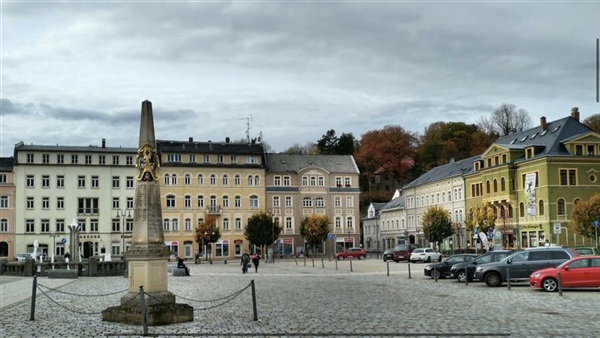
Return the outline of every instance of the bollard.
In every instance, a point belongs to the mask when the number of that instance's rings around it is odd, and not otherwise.
[[[305,255],[303,261],[304,259],[304,266],[306,266],[306,257]]]
[[[385,262],[387,263],[387,276],[390,276],[389,269],[389,261]]]
[[[37,275],[34,275],[33,278],[32,289],[31,304],[30,317],[30,321],[34,321],[35,311],[36,296],[37,284]]]
[[[253,310],[253,320],[256,321],[258,320],[257,313],[257,306],[255,288],[255,284],[254,280],[251,280],[251,290],[252,294]]]
[[[298,266],[298,263],[296,258],[294,258],[294,260],[297,266]]]
[[[437,282],[438,280],[438,272],[437,268],[434,268],[432,272],[434,275],[434,281]]]
[[[312,259],[312,266],[315,267],[314,256]]]
[[[468,270],[469,269],[465,268],[465,285],[468,286],[469,278]]]
[[[143,330],[143,336],[147,336],[148,334],[147,316],[146,312],[145,295],[143,285],[139,287],[140,291],[139,296],[140,294],[140,301],[141,311]]]
[[[338,270],[338,261],[336,258],[335,263],[335,269]]]
[[[508,290],[511,290],[510,277],[510,270],[508,267],[506,270],[507,276],[506,274],[507,280],[507,286]]]
[[[408,263],[408,278],[411,279],[411,270],[410,263]]]
[[[352,258],[350,261],[350,271],[353,272]]]
[[[324,260],[322,257],[322,268],[325,268],[324,264]]]
[[[563,296],[562,286],[561,279],[560,272],[561,271],[557,272],[557,279],[559,294],[559,296]]]

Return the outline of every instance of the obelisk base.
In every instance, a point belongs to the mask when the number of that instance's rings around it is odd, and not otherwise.
[[[194,317],[193,307],[187,304],[181,304],[175,303],[175,296],[169,292],[158,292],[154,293],[145,293],[146,313],[146,321],[148,326],[158,326],[193,321]],[[130,293],[121,298],[121,305],[105,309],[102,313],[102,320],[104,321],[121,323],[125,324],[142,325],[142,321],[140,297],[139,293],[135,294]]]

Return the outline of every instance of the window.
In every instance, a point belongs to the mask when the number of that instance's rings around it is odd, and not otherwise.
[[[118,176],[113,176],[112,179],[112,188],[115,189],[119,188],[120,186],[120,177]]]
[[[315,200],[315,207],[319,207],[321,208],[325,206],[324,199],[321,197],[317,197]]]
[[[341,187],[342,185],[342,177],[339,177],[339,176],[335,178],[336,184],[336,186]]]
[[[57,175],[56,186],[58,188],[64,188],[64,177],[63,175],[59,175],[58,177]]]
[[[57,197],[57,209],[59,210],[63,210],[64,208],[64,197]]]
[[[98,215],[99,213],[99,199],[97,198],[79,198],[78,201],[78,215]]]
[[[349,177],[345,177],[344,179],[345,185],[346,187],[350,187],[351,185],[351,178]]]
[[[572,186],[577,185],[576,173],[576,169],[560,169],[559,171],[559,175],[560,185],[565,186],[569,185]]]
[[[204,196],[202,195],[198,195],[197,198],[197,207],[200,208],[204,208]]]
[[[78,182],[77,184],[78,188],[85,188],[86,182],[85,176],[78,176]]]
[[[335,218],[335,227],[336,229],[340,229],[341,227],[341,217],[337,216]]]
[[[211,174],[210,177],[210,184],[211,186],[215,186],[216,184],[216,176],[215,174]]]
[[[254,195],[251,195],[250,198],[250,208],[255,209],[259,207],[259,201],[258,196]]]
[[[237,231],[241,230],[241,220],[240,218],[236,218],[235,221],[235,230]]]
[[[506,189],[506,184],[505,179],[503,176],[501,179],[501,184],[500,182],[501,187],[501,191],[504,192]]]
[[[236,186],[240,186],[241,184],[241,176],[238,174],[237,173],[234,177],[234,185]]]
[[[50,207],[50,201],[49,197],[42,197],[42,209],[48,210]]]
[[[559,199],[557,202],[557,214],[560,215],[565,215],[565,203],[564,199]]]
[[[260,177],[259,175],[255,175],[254,180],[254,185],[256,186],[260,186]]]
[[[209,154],[203,154],[203,162],[206,163],[210,163],[210,158]]]
[[[172,231],[178,231],[178,219],[173,218],[171,221],[172,227]]]
[[[292,196],[286,196],[285,199],[285,207],[292,207],[293,203],[292,198]]]
[[[184,199],[184,208],[189,208],[187,209],[191,208],[191,196],[185,196]]]
[[[574,170],[569,170],[568,174],[569,176],[569,185],[573,186],[576,185],[577,185],[576,178],[576,171]]]
[[[230,163],[233,164],[237,164],[237,155],[230,155]]]
[[[64,155],[62,154],[57,154],[57,164],[64,164]]]
[[[170,153],[168,154],[167,155],[167,161],[170,162],[181,162],[181,154],[176,154]]]
[[[127,197],[126,200],[126,208],[129,209],[133,209],[134,207],[134,198],[132,197]]]
[[[197,177],[197,185],[202,186],[203,184],[203,176],[202,174],[198,174]]]
[[[224,186],[228,186],[229,184],[229,178],[227,174],[224,174],[222,177],[222,185]]]
[[[0,196],[0,209],[5,209],[9,208],[9,201],[8,196]]]
[[[34,209],[34,198],[32,197],[27,197],[26,200],[26,209]]]
[[[196,155],[194,154],[189,154],[188,157],[188,161],[191,163],[195,163],[196,161]]]
[[[65,223],[64,219],[57,219],[55,225],[56,223],[56,232],[64,232],[65,230]]]
[[[106,164],[106,156],[104,155],[99,155],[99,164],[104,165]]]
[[[191,175],[189,174],[185,174],[184,179],[184,185],[189,186],[191,185]]]
[[[316,178],[317,177],[313,176],[308,177],[310,178],[310,185],[312,186],[316,186]]]
[[[98,232],[99,230],[99,226],[98,219],[91,219],[90,222],[90,231],[93,232]]]
[[[496,193],[498,192],[498,184],[497,179],[494,179],[493,182],[493,192]]]
[[[126,157],[126,164],[129,165],[133,165],[133,156],[129,155],[127,156]]]
[[[71,164],[77,164],[78,162],[78,155],[74,155],[76,154],[72,155],[71,156]]]
[[[237,208],[241,208],[241,197],[239,196],[235,196],[234,201],[234,207]]]
[[[520,217],[524,217],[525,213],[524,203],[522,201],[519,205],[519,215]]]
[[[486,181],[486,193],[489,194],[490,194],[490,189],[491,191],[490,186],[490,181],[488,181],[490,180]]]
[[[252,186],[253,184],[253,176],[249,175],[248,174],[247,181],[248,186]]]
[[[215,243],[215,253],[216,257],[228,257],[229,255],[229,242],[227,241],[223,241]]]
[[[273,207],[280,207],[280,196],[273,196]]]
[[[312,207],[312,199],[309,197],[304,197],[303,200],[303,207]]]
[[[113,155],[112,158],[113,165],[119,165],[119,156],[117,155]]]
[[[112,208],[114,209],[118,209],[120,204],[120,202],[118,197],[113,197],[112,200]]]
[[[592,145],[587,145],[587,155],[589,156],[593,156],[594,154],[594,146]]]
[[[229,197],[225,195],[225,196],[222,197],[222,204],[223,208],[229,208]]]
[[[97,176],[92,176],[91,179],[91,187],[94,188],[99,188],[99,177]]]
[[[274,185],[276,186],[280,186],[281,184],[281,176],[274,176]]]
[[[8,220],[6,218],[2,218],[1,220],[0,218],[0,232],[4,233],[7,232],[8,232]]]
[[[7,183],[7,175],[2,173],[0,173],[0,183]]]
[[[27,175],[26,178],[26,187],[34,187],[35,185],[35,180],[33,175]]]
[[[186,231],[190,231],[192,230],[191,225],[191,220],[190,218],[186,218],[184,221],[184,230]]]
[[[84,160],[86,165],[87,164],[92,164],[92,156],[90,155],[85,155]]]
[[[229,218],[223,218],[222,225],[223,232],[224,231],[229,231]]]
[[[121,231],[120,226],[121,223],[119,219],[117,218],[112,220],[112,232],[119,232]]]
[[[49,163],[49,154],[42,154],[42,163],[47,164]]]
[[[341,196],[335,196],[334,199],[334,206],[337,207],[342,207],[342,200]]]
[[[173,195],[167,195],[166,198],[166,207],[169,208],[175,208],[176,205],[175,200],[175,196]]]
[[[290,180],[291,182],[290,176],[284,176],[283,179],[283,185],[285,186],[289,186],[291,185]]]
[[[347,228],[353,228],[353,217],[349,216],[347,218]]]
[[[293,223],[292,217],[286,217],[285,222],[286,229],[292,229]]]
[[[223,164],[224,162],[224,156],[219,154],[220,155],[215,156],[217,157],[217,163],[219,164]]]
[[[544,205],[543,200],[540,200],[538,204],[539,215],[542,216],[544,215]]]
[[[347,196],[346,199],[346,207],[353,207],[353,197],[351,196]]]
[[[168,186],[169,184],[170,186],[170,175],[168,174],[164,174],[164,185]]]
[[[581,145],[576,145],[575,148],[576,151],[575,152],[577,156],[579,156],[583,155],[583,146]]]
[[[163,230],[166,231],[170,231],[170,223],[169,219],[165,218],[164,220],[163,218]]]
[[[171,177],[171,185],[177,185],[177,176],[176,174],[172,174]]]
[[[42,188],[49,188],[50,186],[50,176],[48,175],[43,175],[42,178]]]
[[[34,154],[30,153],[28,153],[27,156],[27,163],[34,163]]]
[[[256,156],[248,155],[249,156],[245,156],[245,163],[248,164],[253,164],[257,163],[256,158]]]
[[[133,189],[134,187],[134,177],[132,176],[127,176],[126,179],[126,188],[129,189]]]
[[[30,219],[29,219],[25,221],[25,232],[28,233],[34,233],[35,231],[35,225],[34,220]]]

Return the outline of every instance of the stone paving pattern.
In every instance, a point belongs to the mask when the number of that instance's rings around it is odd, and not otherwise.
[[[513,284],[510,291],[504,284],[502,288],[489,288],[483,283],[460,284],[453,280],[434,281],[423,276],[423,264],[411,264],[412,278],[408,278],[407,263],[389,263],[390,277],[386,271],[386,263],[373,259],[352,262],[354,272],[350,272],[350,261],[339,262],[337,271],[334,261],[325,260],[323,269],[319,258],[313,268],[311,260],[304,261],[280,260],[273,264],[261,263],[258,273],[242,274],[239,263],[189,265],[192,277],[169,277],[169,290],[176,295],[195,300],[209,300],[227,296],[248,286],[251,280],[255,280],[259,320],[254,322],[250,287],[224,306],[203,310],[219,302],[194,302],[178,297],[177,302],[190,304],[196,309],[194,322],[147,328],[149,335],[161,337],[447,337],[600,337],[600,290],[568,290],[562,295],[530,289],[526,283]],[[11,305],[2,304],[0,312],[0,337],[121,337],[142,336],[143,327],[101,321],[100,311],[117,304],[124,293],[103,297],[84,297],[90,295],[105,294],[127,289],[127,279],[122,277],[89,277],[64,282],[60,290],[81,295],[76,297],[53,292],[48,293],[55,303],[38,291],[34,321],[29,321],[31,300],[21,300]],[[16,282],[31,291],[32,278],[0,277],[2,287]],[[51,281],[46,278],[38,278],[38,284],[48,285]],[[10,295],[2,295],[8,304]]]

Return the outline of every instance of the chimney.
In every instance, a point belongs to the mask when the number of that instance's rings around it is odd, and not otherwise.
[[[225,140],[226,143],[230,143],[230,137],[226,137]]]
[[[193,142],[193,137],[189,137],[188,141],[191,143]]]
[[[571,117],[578,121],[580,121],[580,116],[578,107],[573,107],[571,110]]]
[[[102,138],[102,140],[101,144],[102,148],[105,148],[106,146],[106,139],[104,138]]]
[[[543,131],[547,129],[547,123],[545,115],[544,117],[543,115],[540,119],[540,123],[541,131]]]

